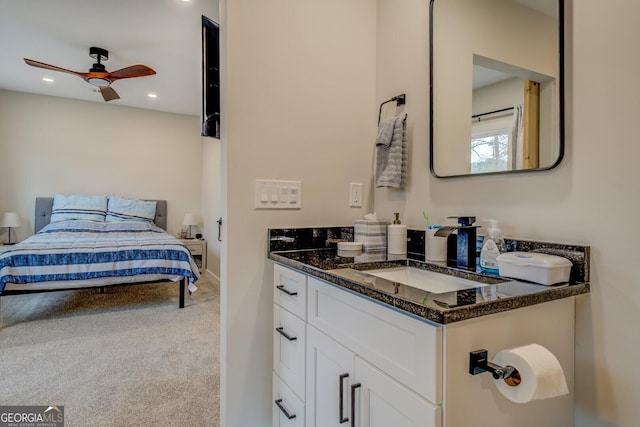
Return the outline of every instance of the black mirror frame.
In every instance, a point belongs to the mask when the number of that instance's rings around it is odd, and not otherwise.
[[[546,171],[556,167],[563,161],[565,150],[565,63],[564,4],[564,0],[558,0],[558,29],[559,69],[558,71],[559,77],[559,151],[557,160],[550,166],[542,168],[535,168],[473,174],[465,174],[441,176],[436,173],[434,161],[434,147],[433,138],[434,132],[433,115],[433,102],[434,98],[433,89],[434,80],[433,75],[433,61],[434,57],[433,34],[434,0],[430,0],[429,13],[429,157],[429,164],[431,173],[434,177],[444,179],[449,178],[472,177],[478,176],[497,175],[542,171]]]

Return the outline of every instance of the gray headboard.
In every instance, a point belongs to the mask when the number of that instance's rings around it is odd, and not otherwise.
[[[53,202],[53,197],[37,197],[35,207],[34,233],[36,233],[49,223],[51,217]],[[156,202],[156,212],[154,222],[157,226],[165,230],[167,226],[167,200],[151,200]]]

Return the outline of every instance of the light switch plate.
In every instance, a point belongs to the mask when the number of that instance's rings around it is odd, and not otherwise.
[[[273,180],[257,179],[255,182],[254,205],[255,209],[301,209],[302,192],[301,187],[301,181],[293,181]]]

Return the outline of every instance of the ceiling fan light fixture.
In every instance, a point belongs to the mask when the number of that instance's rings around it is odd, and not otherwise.
[[[75,75],[81,78],[96,88],[98,88],[97,92],[100,92],[105,102],[120,99],[120,97],[117,93],[110,85],[117,80],[154,75],[157,72],[145,65],[138,64],[116,70],[112,72],[106,71],[105,66],[100,62],[108,59],[108,51],[104,49],[96,47],[90,47],[90,56],[98,61],[90,68],[88,73],[75,71],[52,65],[26,58],[23,59],[27,65],[39,68],[67,73]]]
[[[103,78],[95,77],[91,77],[86,80],[91,84],[100,87],[105,87],[110,85],[112,83],[108,80]]]

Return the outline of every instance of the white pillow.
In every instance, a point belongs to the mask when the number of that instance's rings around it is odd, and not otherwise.
[[[106,221],[110,222],[119,221],[132,221],[153,222],[156,210],[156,201],[147,201],[136,199],[129,199],[113,195],[109,197],[106,216]]]
[[[83,220],[104,221],[107,209],[107,197],[98,195],[69,195],[55,194],[53,204],[50,222],[56,222],[68,220]]]

